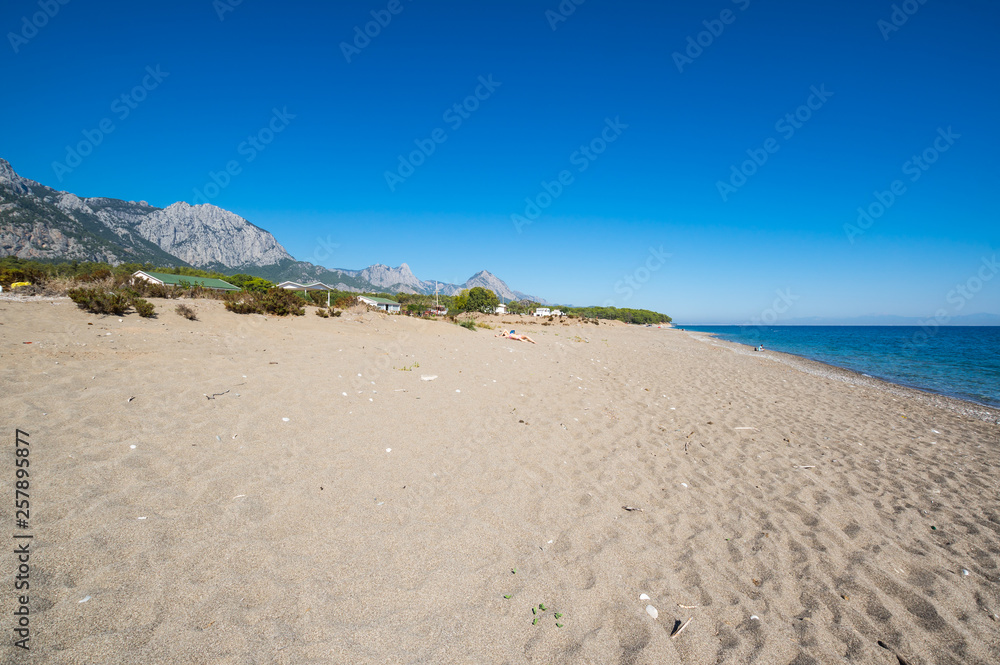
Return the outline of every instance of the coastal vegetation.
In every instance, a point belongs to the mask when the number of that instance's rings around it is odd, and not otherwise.
[[[238,313],[298,314],[304,306],[310,305],[325,309],[330,304],[329,315],[337,316],[339,312],[358,304],[358,293],[338,290],[301,292],[277,289],[274,283],[262,277],[244,273],[229,275],[223,273],[186,267],[157,267],[150,263],[127,263],[114,266],[106,263],[84,262],[51,262],[4,257],[0,261],[0,286],[9,290],[11,283],[28,282],[32,284],[33,292],[67,296],[69,290],[83,286],[111,291],[127,288],[136,293],[133,297],[184,298],[207,298],[225,300],[227,309]],[[501,302],[495,291],[475,286],[453,296],[403,293],[373,292],[364,295],[388,298],[400,303],[402,311],[408,315],[421,316],[437,305],[444,306],[450,318],[465,313],[493,313]],[[615,320],[638,325],[671,323],[671,316],[651,310],[597,306],[559,306],[562,315],[583,320]],[[132,280],[132,275],[139,270],[202,278],[222,279],[240,288],[239,292],[224,293],[194,285],[167,287]],[[542,304],[529,300],[505,301],[507,313],[514,315],[531,315]]]
[[[67,296],[82,309],[95,314],[124,315],[133,307],[142,318],[155,318],[155,305],[140,297],[136,292],[125,289],[109,291],[98,288],[75,288],[68,291]]]

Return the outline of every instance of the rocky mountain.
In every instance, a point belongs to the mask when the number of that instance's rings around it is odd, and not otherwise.
[[[213,270],[227,274],[248,273],[274,281],[320,281],[345,291],[433,293],[452,295],[464,288],[479,286],[491,289],[508,300],[520,298],[546,302],[511,289],[503,281],[486,271],[479,272],[462,285],[418,279],[405,263],[395,268],[378,264],[359,270],[330,269],[294,259],[271,234],[234,213],[209,204],[193,206],[180,201],[162,209],[146,203],[105,198],[82,198],[67,192],[58,191],[17,174],[8,162],[0,157],[0,255],[42,260],[61,259],[112,263],[149,262],[162,267],[182,266]]]

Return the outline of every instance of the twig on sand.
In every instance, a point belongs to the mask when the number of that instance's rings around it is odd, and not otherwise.
[[[802,469],[808,469],[817,468],[813,465],[802,465],[800,466],[796,466],[793,468]]]
[[[211,400],[216,398],[217,396],[221,396],[226,394],[230,392],[230,390],[227,390],[222,393],[215,393],[210,396],[207,394],[203,394],[205,395],[207,399]]]
[[[627,511],[633,511],[644,512],[642,508],[638,508],[629,506],[622,506],[623,509]]]
[[[686,609],[690,609],[697,608],[700,606],[698,605],[685,605],[678,603],[678,607]]]
[[[670,638],[673,639],[683,631],[693,619],[693,616],[686,621],[678,627],[671,633]]]

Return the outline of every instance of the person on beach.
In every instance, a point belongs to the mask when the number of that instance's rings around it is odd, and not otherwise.
[[[514,330],[512,330],[508,333],[507,331],[503,331],[494,337],[498,336],[520,341],[526,341],[536,345],[536,342],[532,339],[526,335],[522,335],[516,334]]]

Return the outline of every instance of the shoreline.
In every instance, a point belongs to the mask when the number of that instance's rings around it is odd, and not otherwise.
[[[899,383],[887,378],[868,375],[859,371],[793,353],[772,350],[768,349],[761,353],[747,350],[754,348],[750,345],[723,339],[713,332],[685,330],[683,331],[697,340],[696,335],[709,336],[714,343],[734,347],[734,351],[770,359],[796,368],[813,375],[829,378],[854,385],[863,385],[896,395],[909,397],[927,404],[1000,425],[1000,408],[956,396],[939,393],[929,389]],[[704,342],[709,340],[699,339]]]

